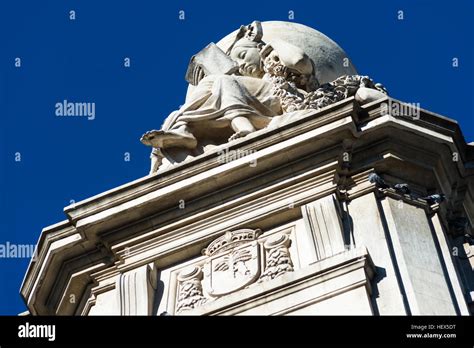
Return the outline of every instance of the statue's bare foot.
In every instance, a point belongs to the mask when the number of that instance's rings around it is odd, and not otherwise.
[[[244,137],[252,132],[249,130],[242,130],[237,132],[236,132],[229,138],[229,142],[230,141],[240,138]]]
[[[197,144],[197,140],[192,134],[188,133],[182,133],[173,131],[153,130],[146,133],[142,136],[140,140],[143,144],[157,148],[182,147],[191,149],[195,148]]]

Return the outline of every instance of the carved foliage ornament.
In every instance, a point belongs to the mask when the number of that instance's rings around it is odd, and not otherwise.
[[[188,268],[181,272],[178,277],[179,287],[178,293],[177,312],[181,312],[181,311],[194,308],[206,302],[206,299],[203,295],[201,280],[202,280],[202,272],[201,268],[197,266],[192,267]]]
[[[292,261],[290,255],[289,249],[291,242],[287,234],[279,234],[274,237],[270,239],[265,242],[264,247],[267,251],[266,267],[260,278],[260,282],[263,281],[273,279],[282,275],[287,272],[291,272],[294,270]]]

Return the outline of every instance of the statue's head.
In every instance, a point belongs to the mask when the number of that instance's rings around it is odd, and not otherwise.
[[[262,62],[260,52],[265,43],[261,39],[263,35],[262,28],[260,22],[254,21],[253,23],[247,26],[241,26],[241,27],[233,43],[227,51],[227,54],[238,63],[240,74],[253,77],[262,77],[264,73],[262,66]]]

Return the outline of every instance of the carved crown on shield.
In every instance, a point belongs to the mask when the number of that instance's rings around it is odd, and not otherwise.
[[[239,230],[226,232],[225,234],[211,242],[208,247],[202,250],[202,254],[207,256],[211,256],[216,254],[221,253],[234,248],[238,246],[257,239],[261,235],[262,231],[259,229],[241,229]]]

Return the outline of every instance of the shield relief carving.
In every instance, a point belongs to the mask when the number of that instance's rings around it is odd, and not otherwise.
[[[228,232],[213,241],[201,252],[208,257],[198,263],[181,270],[177,278],[178,284],[176,312],[180,312],[198,307],[220,297],[245,288],[254,283],[271,280],[293,270],[293,264],[288,249],[291,242],[288,233],[278,233],[263,239],[258,238],[262,232],[258,229],[241,229],[236,231]]]
[[[221,296],[241,289],[257,280],[261,273],[260,246],[257,241],[253,241],[214,256],[210,257],[204,265],[204,275],[203,286],[207,293],[212,296]]]

